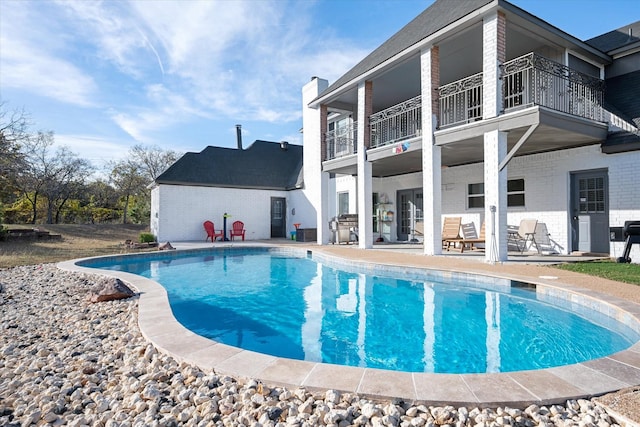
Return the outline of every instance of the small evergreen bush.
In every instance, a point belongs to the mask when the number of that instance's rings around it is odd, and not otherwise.
[[[156,241],[156,239],[154,235],[151,233],[143,232],[141,233],[140,234],[139,239],[140,243],[151,243]]]

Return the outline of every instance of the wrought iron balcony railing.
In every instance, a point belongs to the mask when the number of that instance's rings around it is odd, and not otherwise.
[[[370,116],[371,148],[379,147],[418,136],[421,134],[421,96],[417,96],[401,103],[376,113]]]
[[[460,80],[441,86],[438,90],[440,114],[439,123],[439,128],[481,120],[483,116],[482,106],[483,102],[483,73],[479,73]]]
[[[504,63],[501,67],[503,82],[504,111],[535,105],[543,106],[570,114],[600,121],[605,121],[605,113],[602,107],[604,95],[604,82],[599,79],[582,73],[533,53],[520,57]]]
[[[325,133],[324,137],[325,137],[327,153],[326,159],[329,160],[356,153],[357,149],[356,145],[357,141],[357,122],[354,121],[353,123]]]
[[[606,111],[602,107],[604,95],[604,81],[577,71],[533,53],[530,53],[501,64],[502,91],[504,111],[538,105],[571,114],[599,121],[607,121]],[[483,119],[483,73],[478,73],[438,88],[439,116],[439,128],[450,127]],[[380,147],[421,135],[421,96],[417,96],[401,103],[371,115],[369,119],[371,142],[371,148]],[[327,160],[356,153],[356,122],[349,126],[345,126],[325,134],[327,146]]]

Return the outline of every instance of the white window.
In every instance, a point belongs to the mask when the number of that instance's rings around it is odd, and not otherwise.
[[[513,179],[507,181],[507,207],[525,207],[525,186],[524,179]],[[468,209],[483,208],[485,204],[484,183],[475,183],[471,184],[468,184],[467,199],[467,205]]]
[[[480,208],[484,207],[484,183],[475,183],[473,184],[468,184],[467,205],[468,209]]]
[[[352,118],[347,116],[328,123],[328,130],[332,137],[328,142],[331,146],[330,148],[336,156],[348,154],[355,152],[354,145],[355,141],[352,129]]]
[[[337,214],[340,215],[349,213],[349,193],[347,192],[339,192],[338,195],[338,202],[337,204],[338,210]]]
[[[508,207],[525,207],[525,186],[524,179],[514,179],[512,180],[508,180],[507,185],[507,202]]]

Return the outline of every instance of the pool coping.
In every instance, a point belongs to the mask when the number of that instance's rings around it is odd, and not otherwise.
[[[229,346],[198,335],[182,326],[173,316],[165,289],[155,281],[130,273],[84,267],[76,264],[88,258],[59,262],[57,267],[63,270],[118,277],[139,291],[138,322],[142,335],[160,350],[179,361],[195,365],[204,370],[233,376],[240,379],[258,379],[267,385],[314,390],[333,389],[357,394],[376,400],[400,399],[412,403],[477,407],[494,407],[499,406],[524,407],[530,404],[546,405],[565,402],[569,399],[589,398],[640,384],[640,341],[625,350],[605,357],[571,365],[536,370],[501,373],[463,374],[413,373],[303,361],[277,357]],[[614,296],[557,282],[552,278],[546,278],[482,272],[439,267],[414,266],[406,267],[391,263],[381,264],[355,259],[346,259],[323,251],[321,246],[310,248],[294,248],[273,244],[254,244],[241,247],[278,248],[300,254],[311,253],[338,263],[358,265],[369,268],[414,269],[476,275],[507,280],[528,282],[547,290],[550,297],[569,297],[568,301],[588,306],[596,301],[600,310],[610,310],[609,315],[640,328],[640,305]],[[140,256],[145,254],[116,255],[117,256]],[[215,247],[230,248],[232,244]]]

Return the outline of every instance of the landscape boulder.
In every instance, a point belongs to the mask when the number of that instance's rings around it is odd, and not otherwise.
[[[92,286],[89,297],[90,302],[94,303],[128,298],[135,295],[135,294],[124,282],[117,278],[109,277],[103,277],[96,280],[95,284]]]

